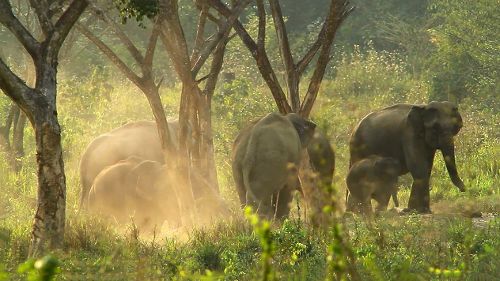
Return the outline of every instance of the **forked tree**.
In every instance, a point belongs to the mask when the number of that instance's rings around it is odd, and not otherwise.
[[[225,49],[233,23],[244,8],[249,4],[250,0],[235,1],[234,5],[229,10],[228,17],[212,18],[215,24],[206,21],[210,16],[209,6],[203,1],[196,1],[202,7],[198,17],[194,42],[188,44],[179,15],[179,6],[177,0],[159,0],[156,8],[147,15],[151,16],[153,26],[145,54],[141,54],[117,23],[113,22],[105,13],[94,5],[90,4],[90,11],[109,25],[133,58],[135,62],[140,68],[140,75],[136,74],[116,53],[84,26],[79,24],[77,28],[101,50],[122,72],[129,79],[141,89],[147,97],[153,111],[157,124],[166,163],[173,172],[170,177],[175,177],[178,197],[183,213],[194,213],[193,185],[210,186],[213,190],[201,190],[205,193],[218,192],[218,187],[214,155],[213,141],[211,121],[211,102],[219,74],[222,68]],[[179,120],[180,128],[178,149],[172,145],[173,141],[168,134],[168,127],[158,91],[159,86],[152,75],[152,63],[158,37],[162,42],[182,85],[181,100],[179,111]],[[192,169],[201,174],[207,181],[203,184],[190,182],[190,173]],[[144,3],[132,2],[125,4],[127,9],[132,8],[140,15],[144,10]],[[209,30],[215,30],[211,35]]]
[[[30,255],[35,256],[41,253],[47,248],[62,247],[64,235],[66,199],[66,182],[62,155],[61,138],[61,130],[57,116],[56,98],[57,94],[57,75],[58,55],[64,41],[70,30],[87,6],[87,2],[83,0],[64,1],[54,0],[37,1],[31,0],[30,4],[34,11],[43,35],[38,39],[26,29],[13,12],[10,1],[0,1],[0,23],[6,27],[17,39],[32,58],[36,71],[36,82],[34,87],[29,87],[25,81],[14,72],[10,66],[0,57],[0,88],[25,113],[35,132],[38,172],[38,199],[31,240]]]
[[[158,21],[154,22],[151,28],[148,29],[149,34],[143,54],[130,37],[118,23],[109,16],[107,12],[92,2],[90,2],[88,11],[91,15],[87,21],[91,21],[97,18],[109,28],[111,29],[114,35],[126,49],[127,53],[122,55],[107,44],[97,35],[91,29],[88,25],[82,22],[77,23],[76,28],[79,31],[88,39],[119,69],[122,74],[142,91],[147,98],[157,125],[164,155],[165,160],[173,161],[172,155],[178,154],[169,133],[167,119],[160,99],[159,90],[162,81],[156,82],[156,78],[153,73],[153,61],[160,31]],[[125,55],[129,55],[133,59],[133,63],[127,64]],[[135,69],[134,64],[138,66],[138,71]],[[81,196],[82,201],[86,196]],[[84,202],[80,202],[82,207]]]
[[[281,60],[285,71],[285,87],[280,84],[279,80],[267,54],[265,41],[266,35],[266,8],[264,0],[256,0],[258,21],[257,39],[253,39],[243,24],[236,20],[233,27],[255,60],[260,73],[270,90],[279,111],[284,114],[292,112],[298,113],[302,116],[309,117],[312,108],[316,99],[327,66],[331,58],[331,48],[337,31],[341,24],[354,9],[347,0],[331,0],[328,10],[317,37],[302,57],[298,60],[294,57],[279,0],[268,0],[279,47]],[[302,186],[306,200],[309,204],[314,224],[320,225],[323,219],[321,209],[327,196],[322,195],[315,187],[319,184],[313,184],[314,177],[301,176]],[[230,17],[230,8],[222,0],[206,0],[221,16]],[[308,67],[316,57],[315,64],[306,92],[301,95],[300,90],[300,83]],[[284,90],[286,86],[288,98]],[[303,161],[307,166],[308,161]],[[302,174],[307,176],[307,172]]]
[[[278,109],[283,114],[293,112],[298,113],[302,116],[307,118],[310,114],[315,101],[328,64],[331,58],[331,51],[336,33],[342,23],[354,9],[347,0],[331,0],[319,32],[316,39],[301,58],[294,57],[279,0],[269,0],[268,3],[271,13],[279,47],[281,60],[285,71],[285,86],[281,85],[279,80],[267,54],[265,41],[266,35],[266,6],[264,0],[256,0],[258,23],[257,39],[251,36],[240,20],[235,21],[233,26],[238,35],[253,57],[261,75],[265,81],[274,99]],[[330,219],[322,210],[323,206],[330,204],[332,193],[331,187],[318,188],[319,184],[310,175],[308,161],[303,161],[305,167],[301,167],[301,186],[309,206],[312,223],[316,226],[325,226]],[[360,279],[354,266],[355,259],[353,254],[344,243],[339,242],[348,258],[348,270],[350,277],[354,280]],[[231,15],[229,7],[222,0],[207,0],[210,6],[222,16],[227,18]],[[300,83],[308,67],[314,60],[315,64],[305,93],[300,93]],[[285,93],[284,88],[288,91],[288,99]]]

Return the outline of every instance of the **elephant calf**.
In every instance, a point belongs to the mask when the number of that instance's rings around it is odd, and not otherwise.
[[[177,225],[180,221],[180,215],[177,200],[166,178],[166,175],[162,165],[158,162],[149,160],[141,161],[143,159],[132,156],[113,165],[109,166],[100,172],[95,179],[88,196],[88,206],[91,211],[106,216],[114,217],[119,223],[128,223],[132,217],[135,224],[141,229],[148,231],[153,230],[155,226],[160,228],[164,220]]]
[[[397,187],[397,182],[401,167],[399,163],[395,158],[383,157],[373,155],[355,163],[350,169],[346,180],[349,193],[347,204],[347,209],[351,211],[359,211],[369,215],[373,213],[371,202],[372,197],[378,202],[377,211],[381,211],[386,210],[392,194],[396,199]]]
[[[292,192],[298,188],[298,167],[301,160],[301,154],[312,137],[316,125],[294,113],[288,114],[284,116],[278,113],[270,113],[250,126],[242,130],[236,139],[233,146],[232,168],[234,178],[241,203],[250,205],[256,208],[259,214],[268,218],[273,218],[273,215],[279,218],[287,216],[289,212],[289,204],[292,198]]]

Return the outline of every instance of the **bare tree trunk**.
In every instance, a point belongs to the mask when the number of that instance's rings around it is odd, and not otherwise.
[[[30,256],[38,256],[48,249],[61,247],[64,240],[65,214],[66,204],[66,181],[64,171],[64,165],[62,155],[61,136],[60,126],[57,120],[57,114],[54,110],[39,108],[44,111],[36,112],[32,123],[35,130],[38,172],[38,199],[37,208],[32,233],[30,252]]]
[[[30,256],[37,256],[44,253],[46,249],[62,246],[64,237],[66,197],[66,186],[62,154],[60,126],[58,122],[56,106],[58,53],[69,31],[88,4],[86,0],[74,0],[69,2],[68,6],[63,7],[61,1],[51,1],[50,5],[45,1],[30,1],[30,5],[34,10],[43,35],[43,42],[39,41],[26,29],[13,12],[10,1],[0,1],[0,23],[13,33],[34,61],[36,72],[36,84],[34,88],[28,86],[26,82],[10,69],[0,57],[0,89],[15,102],[28,118],[35,131],[37,154],[36,158],[38,167],[38,197],[36,214],[34,219],[30,251]],[[62,13],[56,17],[55,10],[63,9]]]
[[[12,103],[9,109],[7,117],[5,121],[5,126],[0,127],[0,145],[3,146],[6,150],[6,152],[10,153],[10,131],[13,123],[14,125],[16,120],[18,115],[19,115],[19,107],[14,103]]]
[[[217,193],[220,193],[218,184],[216,166],[215,159],[215,155],[212,130],[211,113],[211,97],[205,96],[198,108],[199,109],[200,123],[201,134],[200,151],[202,154],[201,158],[204,159],[202,170],[208,181]]]
[[[24,155],[24,131],[27,119],[25,114],[21,111],[14,127],[12,145],[12,152],[14,160],[13,167],[15,172],[19,172],[22,167],[22,158]]]

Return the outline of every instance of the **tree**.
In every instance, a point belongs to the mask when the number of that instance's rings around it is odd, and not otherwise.
[[[431,14],[439,24],[430,30],[430,36],[437,49],[431,60],[432,68],[431,74],[432,86],[432,97],[437,98],[447,98],[452,101],[461,99],[467,96],[478,94],[479,90],[484,90],[484,94],[494,93],[498,86],[499,69],[500,61],[498,54],[500,50],[500,36],[498,32],[498,16],[500,8],[496,0],[480,0],[476,1],[454,0],[450,1],[434,0],[429,7]],[[491,100],[495,100],[494,96]]]
[[[197,183],[191,183],[190,170],[195,169],[207,182],[218,194],[218,187],[215,162],[211,121],[211,101],[222,65],[225,49],[233,23],[238,17],[239,13],[247,6],[250,0],[235,1],[232,9],[228,18],[215,19],[210,13],[209,8],[205,1],[197,1],[196,5],[200,8],[194,41],[189,44],[182,25],[179,14],[179,4],[177,0],[163,0],[154,5],[155,2],[122,1],[118,6],[123,19],[134,18],[140,21],[146,16],[152,19],[155,27],[153,31],[155,35],[154,43],[150,40],[149,46],[154,48],[158,35],[162,41],[182,85],[181,102],[179,112],[180,133],[179,138],[179,150],[175,149],[168,137],[167,123],[159,122],[155,115],[165,157],[169,170],[175,171],[172,175],[180,188],[177,193],[183,213],[193,213],[194,206],[193,195],[193,187]],[[144,74],[144,69],[139,54],[127,40],[125,35],[117,29],[116,25],[111,24],[121,40],[127,47]],[[107,50],[107,54],[124,73],[146,93],[138,80],[120,61]],[[158,88],[153,95],[158,96],[154,102],[149,101],[154,110],[163,111],[158,94]],[[214,19],[215,25],[207,23],[208,18]],[[206,37],[209,30],[216,30],[211,36]],[[189,131],[191,135],[191,141],[187,142]],[[100,50],[106,49],[101,45]],[[206,65],[209,60],[211,65]]]
[[[284,114],[292,112],[298,113],[304,117],[308,117],[318,93],[320,85],[331,57],[330,52],[336,32],[346,17],[351,13],[353,9],[347,0],[332,0],[327,14],[316,39],[311,45],[300,60],[296,61],[292,53],[291,46],[279,0],[269,0],[269,8],[271,12],[283,66],[286,74],[285,81],[288,94],[287,98],[268,56],[265,43],[266,37],[266,8],[263,0],[257,0],[258,30],[255,41],[240,21],[235,21],[234,28],[241,39],[253,57],[262,76],[270,90],[279,111]],[[313,220],[314,225],[321,225],[322,217],[321,207],[325,205],[322,195],[314,189],[315,184],[303,184],[303,189],[306,200],[312,208]],[[316,63],[306,93],[300,96],[300,83],[306,69],[316,56]],[[219,0],[207,0],[221,16],[228,17],[230,11],[226,4]],[[307,181],[303,178],[303,183]]]
[[[15,172],[19,172],[22,167],[22,158],[24,155],[24,147],[23,143],[25,126],[27,120],[26,116],[14,102],[11,102],[11,105],[5,109],[5,113],[6,118],[3,126],[0,126],[0,145],[6,153],[7,159],[11,167]],[[11,55],[11,62],[17,62],[13,67],[23,74],[24,79],[28,85],[32,87],[35,82],[35,75],[30,56],[26,51],[16,52],[12,52],[13,48],[17,50],[23,46],[16,42],[5,48]],[[19,19],[23,23],[26,28],[34,34],[39,34],[40,30],[36,24],[32,8],[29,5],[28,1],[19,1],[13,8]],[[14,43],[15,40],[8,40]]]
[[[38,255],[46,249],[62,246],[64,235],[66,199],[66,183],[61,143],[61,129],[57,118],[56,95],[58,54],[64,41],[70,30],[87,6],[87,2],[83,0],[74,0],[65,5],[60,1],[39,1],[31,0],[30,4],[34,11],[43,34],[39,40],[31,33],[25,27],[16,16],[9,1],[0,1],[0,23],[6,27],[17,39],[23,46],[32,58],[36,71],[36,83],[34,87],[29,87],[0,57],[0,88],[25,113],[35,132],[38,172],[38,200],[31,239],[30,255],[34,256]]]
[[[346,17],[351,13],[353,9],[347,0],[332,0],[326,16],[316,40],[300,60],[296,61],[293,56],[279,0],[268,0],[278,40],[281,57],[286,74],[286,84],[288,92],[288,100],[270,62],[265,47],[266,19],[266,10],[263,0],[257,0],[257,12],[259,20],[257,42],[251,37],[241,22],[236,20],[234,27],[240,37],[254,58],[261,74],[268,86],[281,113],[297,112],[308,118],[317,95],[327,65],[330,60],[330,51],[336,32]],[[305,70],[319,52],[313,74],[310,79],[308,88],[301,102],[300,89],[300,82]],[[209,0],[210,5],[216,9],[222,16],[228,17],[229,9],[221,0]]]
[[[135,73],[133,66],[126,63],[125,60],[102,40],[98,37],[87,27],[81,23],[76,24],[77,29],[94,44],[95,44],[102,53],[131,81],[142,91],[148,100],[157,124],[159,132],[160,140],[165,155],[165,159],[171,160],[172,155],[176,153],[172,140],[169,134],[167,119],[161,103],[159,92],[160,82],[156,84],[153,72],[153,60],[160,30],[157,20],[152,26],[146,46],[144,54],[140,51],[125,32],[121,29],[119,24],[115,22],[101,9],[94,4],[90,4],[90,12],[112,29],[115,35],[126,49],[129,55],[133,58],[133,62],[139,67],[140,74]],[[79,202],[83,206],[84,202]]]

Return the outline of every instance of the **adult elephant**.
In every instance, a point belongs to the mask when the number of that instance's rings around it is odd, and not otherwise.
[[[354,130],[350,140],[350,161],[351,165],[371,155],[376,155],[397,159],[401,165],[400,175],[410,172],[413,178],[413,182],[407,210],[413,210],[423,213],[430,213],[430,203],[429,180],[436,150],[441,150],[450,177],[453,183],[461,191],[465,190],[464,185],[458,174],[455,161],[454,136],[458,134],[463,124],[461,116],[456,105],[450,102],[437,102],[433,101],[426,105],[398,104],[372,113],[363,118]]]
[[[165,220],[174,225],[179,225],[181,220],[178,203],[173,189],[163,165],[159,162],[148,160],[143,160],[135,155],[107,167],[100,172],[95,179],[88,195],[88,206],[90,211],[107,217],[111,217],[121,223],[127,223],[131,217],[140,230],[152,231],[155,227],[160,228],[162,224]]]
[[[80,160],[80,179],[81,185],[80,206],[84,208],[88,193],[96,176],[106,167],[112,165],[133,155],[140,158],[159,162],[163,163],[164,161],[158,134],[156,123],[152,121],[140,121],[129,123],[99,136],[88,145]],[[178,122],[169,120],[169,131],[173,139],[175,145],[177,140]]]
[[[287,216],[289,212],[289,204],[292,198],[292,192],[298,188],[298,169],[301,158],[301,154],[314,134],[315,124],[294,113],[283,115],[276,113],[270,113],[253,124],[242,130],[234,142],[232,162],[233,175],[238,193],[242,204],[248,204],[256,208],[259,214],[268,218],[281,218]]]

